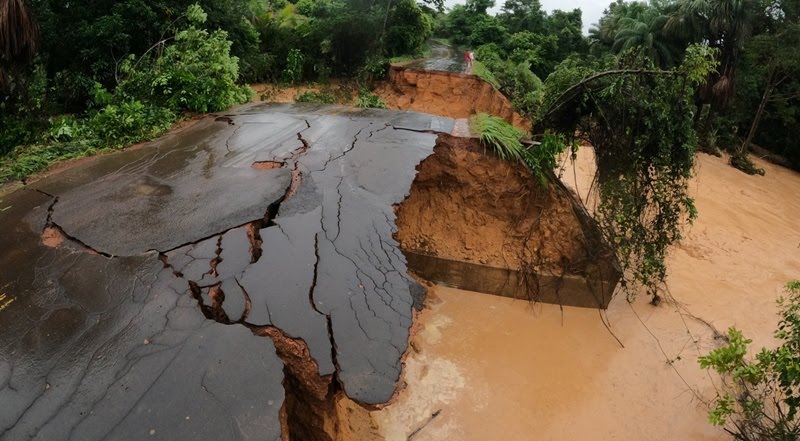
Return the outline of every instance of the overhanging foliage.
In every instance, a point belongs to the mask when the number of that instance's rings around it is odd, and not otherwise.
[[[681,238],[681,225],[697,216],[688,191],[688,181],[692,174],[697,139],[693,126],[693,94],[696,87],[714,67],[714,51],[702,46],[694,46],[689,49],[683,65],[669,71],[660,71],[646,58],[630,52],[600,73],[574,63],[564,63],[547,79],[545,100],[551,107],[543,113],[540,125],[571,138],[580,132],[594,146],[597,163],[596,181],[600,198],[595,214],[607,240],[616,248],[618,257],[625,273],[622,286],[629,298],[633,298],[641,287],[656,300],[667,275],[665,261],[669,246]]]

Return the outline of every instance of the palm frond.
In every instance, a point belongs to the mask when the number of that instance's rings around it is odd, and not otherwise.
[[[524,132],[515,128],[501,118],[489,115],[485,113],[481,113],[471,118],[472,126],[479,135],[483,145],[492,149],[501,159],[506,160],[520,161],[524,160],[525,148],[520,140]]]

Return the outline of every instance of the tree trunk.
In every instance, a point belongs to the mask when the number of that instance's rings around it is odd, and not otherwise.
[[[747,136],[740,149],[740,153],[744,153],[748,151],[751,143],[756,133],[765,108],[774,87],[774,79],[775,75],[771,73],[769,77],[767,85],[756,113]]]

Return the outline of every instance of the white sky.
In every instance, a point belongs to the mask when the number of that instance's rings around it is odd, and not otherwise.
[[[583,31],[586,35],[590,26],[598,22],[604,10],[613,0],[541,0],[543,9],[549,12],[555,9],[570,11],[576,8],[580,8],[582,12]],[[446,7],[450,7],[456,4],[463,4],[466,0],[445,0]],[[491,11],[495,13],[499,12],[505,0],[495,0],[496,6]]]

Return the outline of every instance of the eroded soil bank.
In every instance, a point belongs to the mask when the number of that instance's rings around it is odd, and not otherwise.
[[[531,123],[516,112],[508,99],[491,85],[474,75],[452,72],[433,72],[417,70],[394,65],[390,67],[387,80],[376,87],[375,91],[387,104],[390,109],[411,110],[455,118],[466,118],[472,115],[483,112],[504,118],[510,123],[526,130],[530,129]]]
[[[558,193],[551,187],[544,188],[536,183],[524,166],[500,159],[486,153],[477,139],[459,138],[441,135],[432,155],[422,162],[408,198],[397,209],[398,240],[403,248],[471,262],[518,269],[536,260],[540,262],[536,269],[542,271],[559,271],[562,258],[585,266],[587,258],[581,226],[574,214],[567,195]]]
[[[502,160],[487,152],[477,139],[440,135],[432,155],[421,162],[409,195],[396,211],[398,231],[395,236],[408,259],[410,268],[423,278],[463,288],[513,297],[580,306],[605,307],[608,301],[597,301],[585,281],[604,280],[606,287],[597,288],[609,298],[618,277],[612,251],[600,238],[598,229],[573,194],[553,176],[555,182],[541,185],[523,165]]]
[[[713,397],[718,380],[698,367],[697,358],[718,345],[715,329],[723,332],[734,324],[754,340],[753,348],[774,344],[772,333],[777,323],[775,300],[787,280],[800,277],[800,232],[795,225],[800,213],[800,174],[761,161],[757,164],[767,170],[766,177],[750,177],[730,167],[724,160],[700,154],[692,189],[700,215],[682,243],[674,248],[669,259],[669,286],[673,300],[653,308],[642,295],[632,306],[621,296],[614,298],[606,314],[594,310],[537,304],[440,287],[432,289],[411,344],[415,350],[406,362],[404,377],[408,385],[390,408],[372,415],[387,440],[404,440],[415,431],[414,441],[451,439],[564,440],[727,440],[731,437],[707,423],[705,401]],[[592,169],[591,148],[580,149],[576,185],[570,168],[563,179],[586,194]],[[624,346],[620,346],[601,321],[605,319]]]

